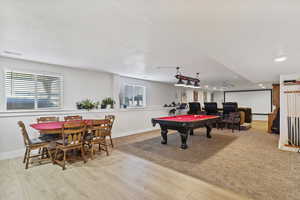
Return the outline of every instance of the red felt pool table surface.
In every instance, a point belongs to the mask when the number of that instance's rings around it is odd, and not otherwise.
[[[219,116],[207,115],[179,115],[175,116],[171,116],[158,118],[156,119],[169,121],[186,122],[190,122],[203,120],[210,119],[219,118]]]

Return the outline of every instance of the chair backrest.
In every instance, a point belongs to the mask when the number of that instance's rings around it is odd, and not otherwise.
[[[31,144],[31,142],[28,135],[27,131],[25,127],[25,125],[22,121],[18,121],[18,124],[21,130],[22,135],[25,146],[27,146]]]
[[[62,131],[63,145],[66,146],[76,145],[80,145],[82,144],[86,129],[86,125],[83,121],[79,122],[75,122],[69,121],[71,122],[66,122],[63,124]]]
[[[239,111],[238,110],[238,104],[235,102],[227,102],[223,103],[223,113],[224,115],[228,115],[230,113]]]
[[[213,114],[214,114],[218,113],[217,104],[216,102],[206,102],[204,103],[205,107],[205,110],[208,115]]]
[[[52,122],[58,122],[59,121],[59,117],[40,117],[38,118],[37,119],[37,123]]]
[[[108,119],[103,119],[101,120],[94,120],[92,121],[92,125],[91,129],[93,132],[94,133],[93,138],[100,138],[102,136],[107,136],[105,135],[110,134],[111,126],[110,127],[111,121]]]
[[[112,128],[115,120],[115,116],[113,115],[106,115],[105,118],[106,119],[110,121],[109,127],[110,125],[110,131]]]
[[[65,116],[64,119],[66,121],[71,121],[78,120],[82,120],[83,119],[82,116],[77,115],[75,116]]]
[[[188,114],[198,114],[201,110],[201,104],[198,102],[190,102],[189,105],[189,109]]]

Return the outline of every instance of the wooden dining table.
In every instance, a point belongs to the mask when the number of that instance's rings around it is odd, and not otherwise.
[[[94,119],[88,119],[84,120],[77,120],[71,121],[65,122],[67,121],[50,122],[40,123],[30,124],[31,127],[39,131],[41,135],[42,134],[61,134],[63,125],[64,123],[73,122],[84,122],[87,126],[91,126]]]

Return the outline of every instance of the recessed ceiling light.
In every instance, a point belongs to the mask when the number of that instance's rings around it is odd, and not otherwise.
[[[261,86],[259,87],[262,87],[264,85],[261,83],[257,85]]]
[[[214,87],[213,86],[213,90],[216,90],[218,88]]]
[[[206,85],[203,87],[207,88],[210,86]]]
[[[276,62],[283,62],[287,60],[287,57],[285,56],[281,56],[277,57],[273,60]]]

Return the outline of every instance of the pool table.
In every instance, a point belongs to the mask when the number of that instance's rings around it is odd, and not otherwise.
[[[193,135],[193,130],[197,128],[204,127],[206,127],[207,131],[207,138],[211,138],[211,137],[210,133],[212,128],[212,124],[217,122],[220,118],[219,116],[209,115],[178,115],[176,116],[172,116],[156,118],[153,118],[152,121],[153,127],[157,124],[159,124],[161,129],[161,133],[162,139],[161,143],[163,144],[167,144],[167,136],[168,130],[176,130],[180,133],[181,139],[181,148],[183,149],[187,149],[188,147],[186,143],[187,143],[188,135]]]

